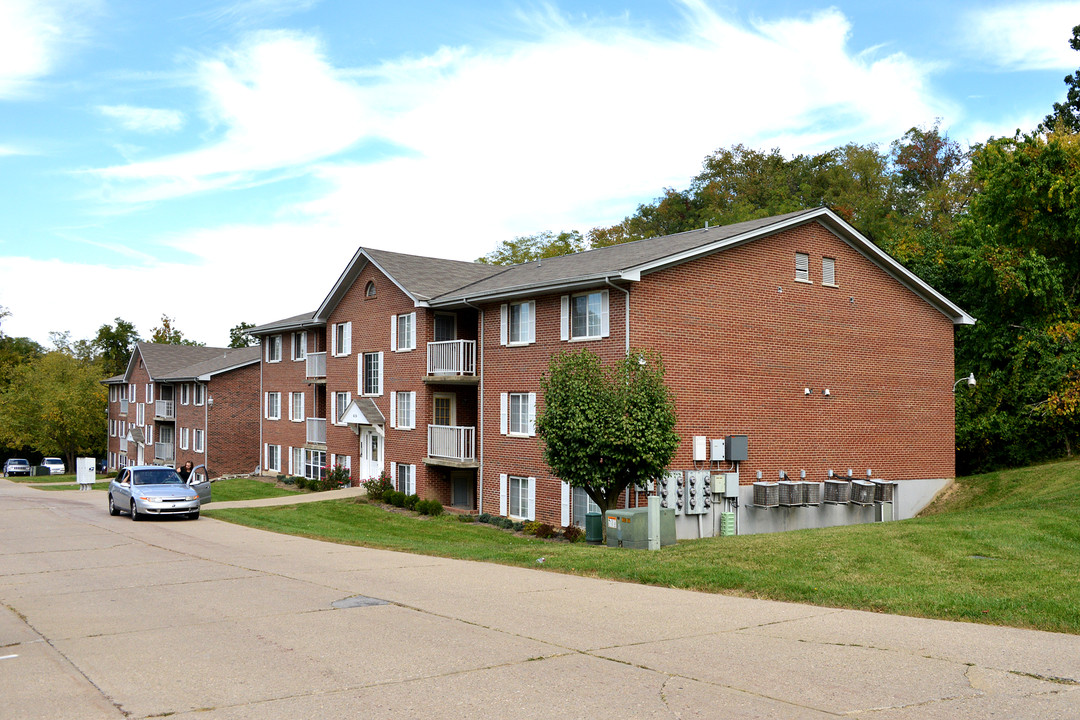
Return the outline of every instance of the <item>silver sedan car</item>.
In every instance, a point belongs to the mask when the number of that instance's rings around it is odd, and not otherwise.
[[[108,507],[111,515],[118,515],[122,512],[128,512],[132,519],[137,521],[149,516],[174,515],[183,515],[192,520],[199,517],[203,491],[209,501],[209,480],[193,474],[187,483],[172,468],[161,466],[131,466],[122,469],[110,483],[108,494]]]

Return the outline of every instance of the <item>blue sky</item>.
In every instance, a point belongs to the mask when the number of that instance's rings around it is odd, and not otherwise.
[[[685,187],[708,152],[738,143],[790,153],[823,151],[848,142],[888,144],[913,126],[935,122],[964,144],[1032,128],[1066,92],[1062,77],[1080,66],[1080,55],[1067,47],[1072,25],[1080,24],[1080,2],[715,2],[704,0],[432,3],[331,0],[191,0],[180,4],[137,0],[0,0],[0,304],[12,311],[1,329],[45,343],[51,330],[86,338],[119,315],[147,335],[165,313],[184,334],[214,346],[227,343],[228,329],[242,321],[261,323],[316,308],[358,245],[471,261],[516,235],[611,225],[669,187]]]

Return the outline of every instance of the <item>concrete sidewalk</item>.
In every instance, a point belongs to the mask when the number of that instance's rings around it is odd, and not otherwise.
[[[222,502],[216,502],[212,500],[210,504],[206,505],[205,510],[246,507],[259,507],[297,504],[310,502],[366,496],[366,489],[362,487],[349,487],[343,489],[283,496],[279,497],[240,501]],[[211,499],[213,488],[213,484],[211,484]]]
[[[329,544],[208,520],[135,522],[106,514],[104,500],[79,492],[47,493],[0,483],[0,604],[0,668],[0,718],[106,718],[166,716],[195,720],[257,718],[769,718],[1080,718],[1080,636],[902,617],[642,586],[526,569]]]

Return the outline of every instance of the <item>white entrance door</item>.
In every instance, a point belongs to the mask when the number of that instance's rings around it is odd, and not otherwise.
[[[376,430],[368,428],[361,430],[360,463],[360,478],[365,479],[377,478],[382,472],[384,466],[383,457],[382,439]]]
[[[144,465],[144,445],[141,443],[137,443],[137,465]]]

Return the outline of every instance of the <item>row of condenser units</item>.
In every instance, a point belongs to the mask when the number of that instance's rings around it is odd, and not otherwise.
[[[801,480],[797,481],[782,480],[774,482],[760,481],[753,484],[753,505],[762,508],[816,506],[823,504],[850,504],[867,506],[877,503],[893,503],[895,483],[879,479],[855,480],[827,479],[824,483]]]

